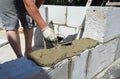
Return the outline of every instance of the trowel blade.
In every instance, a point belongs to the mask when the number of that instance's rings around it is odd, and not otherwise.
[[[54,47],[59,43],[56,41],[51,41],[44,39],[43,38],[44,43],[44,47],[45,49],[49,49]]]

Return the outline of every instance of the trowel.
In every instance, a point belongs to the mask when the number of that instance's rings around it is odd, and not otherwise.
[[[63,45],[67,45],[71,43],[69,42],[64,42],[65,37],[62,35],[57,35],[57,40],[55,41],[50,41],[44,38],[43,40],[44,44],[44,48],[47,49],[53,48],[54,47],[59,44]],[[54,28],[52,20],[49,24],[49,27],[55,31]]]
[[[57,36],[57,41],[53,42],[46,39],[43,39],[44,43],[44,47],[45,49],[49,49],[54,47],[58,45],[59,43],[61,46],[65,46],[72,45],[72,41],[64,42],[64,38],[59,36]]]

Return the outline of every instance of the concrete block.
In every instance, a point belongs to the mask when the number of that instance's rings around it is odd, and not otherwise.
[[[54,66],[53,70],[52,70],[48,73],[50,77],[50,79],[68,79],[68,60],[66,59],[58,63]]]
[[[120,58],[118,59],[108,67],[104,70],[101,72],[100,71],[100,75],[99,73],[96,77],[93,78],[96,79],[119,79],[120,77]]]
[[[71,6],[67,7],[67,25],[70,26],[77,27],[81,26],[82,22],[83,22],[86,11],[85,7],[74,7],[72,6],[70,7]]]
[[[66,22],[66,6],[52,6],[48,5],[50,6],[45,6],[48,7],[48,22],[54,21],[52,22],[54,23],[61,24],[65,24]]]
[[[8,44],[8,40],[0,39],[0,47],[4,46],[4,45]]]
[[[4,63],[5,62],[10,61],[17,58],[13,50],[12,50],[10,45],[8,44],[0,48],[0,54],[1,52],[0,59],[0,64]]]
[[[98,45],[98,46],[92,49],[91,48],[91,53],[89,59],[88,67],[87,74],[87,79],[91,79],[97,74],[112,63],[113,62],[115,57],[115,53],[117,48],[118,39],[114,39],[116,40],[113,40],[107,43]]]
[[[80,56],[76,56],[72,57],[73,68],[72,71],[71,79],[86,79],[86,72],[87,62],[89,50],[84,51],[83,54],[82,52]]]
[[[110,40],[120,35],[120,30],[119,32],[120,26],[119,27],[120,23],[120,18],[117,17],[120,16],[120,8],[118,7],[90,7],[87,11],[86,17],[85,30],[83,34],[83,38],[86,37],[87,37],[97,40],[101,42],[105,42]]]

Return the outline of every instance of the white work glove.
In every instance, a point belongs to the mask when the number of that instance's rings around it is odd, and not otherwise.
[[[50,41],[57,41],[57,37],[55,33],[54,34],[54,30],[49,27],[47,27],[41,31],[43,31],[43,34],[44,38]]]

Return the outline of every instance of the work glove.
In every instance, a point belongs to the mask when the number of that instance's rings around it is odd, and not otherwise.
[[[53,41],[53,42],[57,41],[57,37],[54,31],[54,30],[49,27],[46,27],[46,28],[42,30],[44,38],[49,41]]]

